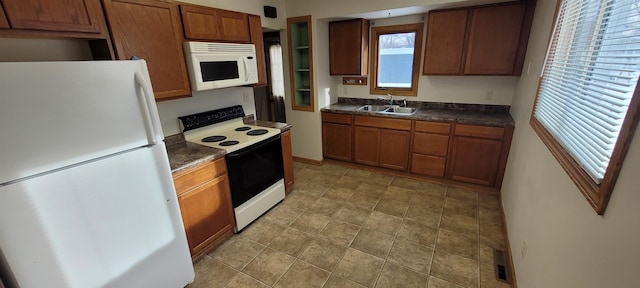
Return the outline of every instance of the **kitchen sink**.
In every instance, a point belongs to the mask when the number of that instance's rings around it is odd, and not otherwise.
[[[391,114],[410,115],[416,113],[417,109],[417,108],[408,107],[392,106],[390,107],[389,107],[385,110],[380,112],[383,113]]]
[[[383,105],[365,105],[355,109],[358,111],[380,112],[382,112],[388,109],[390,107]]]

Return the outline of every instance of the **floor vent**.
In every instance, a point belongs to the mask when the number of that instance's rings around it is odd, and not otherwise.
[[[508,283],[511,283],[510,274],[508,271],[508,268],[506,260],[504,251],[500,250],[494,249],[494,262],[496,277],[497,280]]]

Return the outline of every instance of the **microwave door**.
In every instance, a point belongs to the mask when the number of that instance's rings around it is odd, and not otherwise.
[[[197,91],[236,86],[243,85],[247,82],[245,78],[247,77],[246,72],[247,71],[246,67],[248,64],[244,62],[244,57],[240,57],[236,55],[194,55],[192,64],[195,81]]]

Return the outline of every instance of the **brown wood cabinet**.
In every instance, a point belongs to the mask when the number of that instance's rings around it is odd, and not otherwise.
[[[182,21],[184,28],[184,38],[191,40],[201,40],[246,43],[250,43],[251,38],[249,24],[249,18],[247,14],[243,13],[190,4],[180,4],[180,10],[182,17]]]
[[[519,1],[515,2],[463,8],[429,11],[427,39],[423,70],[423,75],[520,75],[526,50],[535,5],[535,1]]]
[[[265,55],[262,28],[261,20],[260,16],[256,15],[248,15],[249,19],[250,37],[251,43],[255,45],[257,61],[258,79],[258,83],[255,84],[255,86],[262,86],[267,85],[267,77]]]
[[[10,28],[8,21],[4,12],[4,10],[1,3],[0,4],[0,29],[6,29]]]
[[[330,75],[367,75],[368,71],[369,33],[369,21],[365,19],[352,19],[354,20],[336,21],[329,23],[329,41],[330,63]]]
[[[377,166],[397,170],[406,171],[408,167],[409,155],[411,120],[366,116],[354,116],[354,162],[373,166]]]
[[[185,38],[193,40],[209,40],[213,41],[221,39],[218,23],[217,9],[207,7],[192,5],[180,4],[180,9],[184,31]]]
[[[291,135],[291,131],[289,130],[281,133],[281,140],[283,161],[284,171],[284,175],[285,189],[287,193],[290,192],[290,188],[294,183],[294,174],[293,161],[292,150]]]
[[[450,74],[454,75],[459,74],[462,68],[462,61],[464,54],[465,35],[468,11],[467,9],[457,9],[455,10],[433,11],[428,14],[427,36],[423,69],[423,75],[436,74],[443,75]]]
[[[218,23],[219,23],[221,39],[225,41],[249,43],[251,39],[249,25],[248,14],[233,11],[223,10],[218,10]]]
[[[111,31],[113,41],[118,59],[125,60],[135,56],[146,60],[156,100],[162,100],[190,96],[190,88],[183,49],[183,38],[179,12],[176,4],[168,2],[147,0],[104,0],[104,6]]]
[[[5,13],[13,29],[21,29],[72,32],[94,33],[98,34],[103,33],[103,24],[104,20],[99,0],[68,0],[61,3],[58,1],[36,0],[3,0],[2,3]]]
[[[213,248],[232,236],[235,222],[230,194],[229,181],[227,176],[225,160],[223,158],[174,174],[174,181],[182,217],[192,258],[196,260]]]
[[[324,158],[346,161],[352,161],[352,134],[351,130],[352,116],[347,114],[339,114],[323,112],[322,117],[323,153]]]
[[[455,128],[452,147],[452,154],[450,158],[449,168],[450,178],[453,180],[483,185],[490,186],[495,186],[499,171],[499,167],[502,160],[503,148],[503,141],[505,134],[505,128],[462,124],[458,124]]]
[[[434,177],[443,178],[445,175],[446,159],[448,154],[449,142],[451,127],[451,123],[445,123],[422,121],[416,121],[414,131],[411,170],[412,173],[420,174]]]
[[[518,4],[501,5],[471,9],[471,13],[468,46],[464,71],[464,74],[471,75],[503,75],[520,74],[520,72],[514,73],[516,58],[519,47],[520,37],[524,19],[525,3],[516,3]]]

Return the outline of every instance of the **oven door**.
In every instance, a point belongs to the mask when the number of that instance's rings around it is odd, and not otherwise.
[[[273,184],[283,178],[283,166],[282,151],[280,135],[277,135],[266,140],[226,155],[226,160],[232,198],[233,207],[235,208],[241,205]]]

